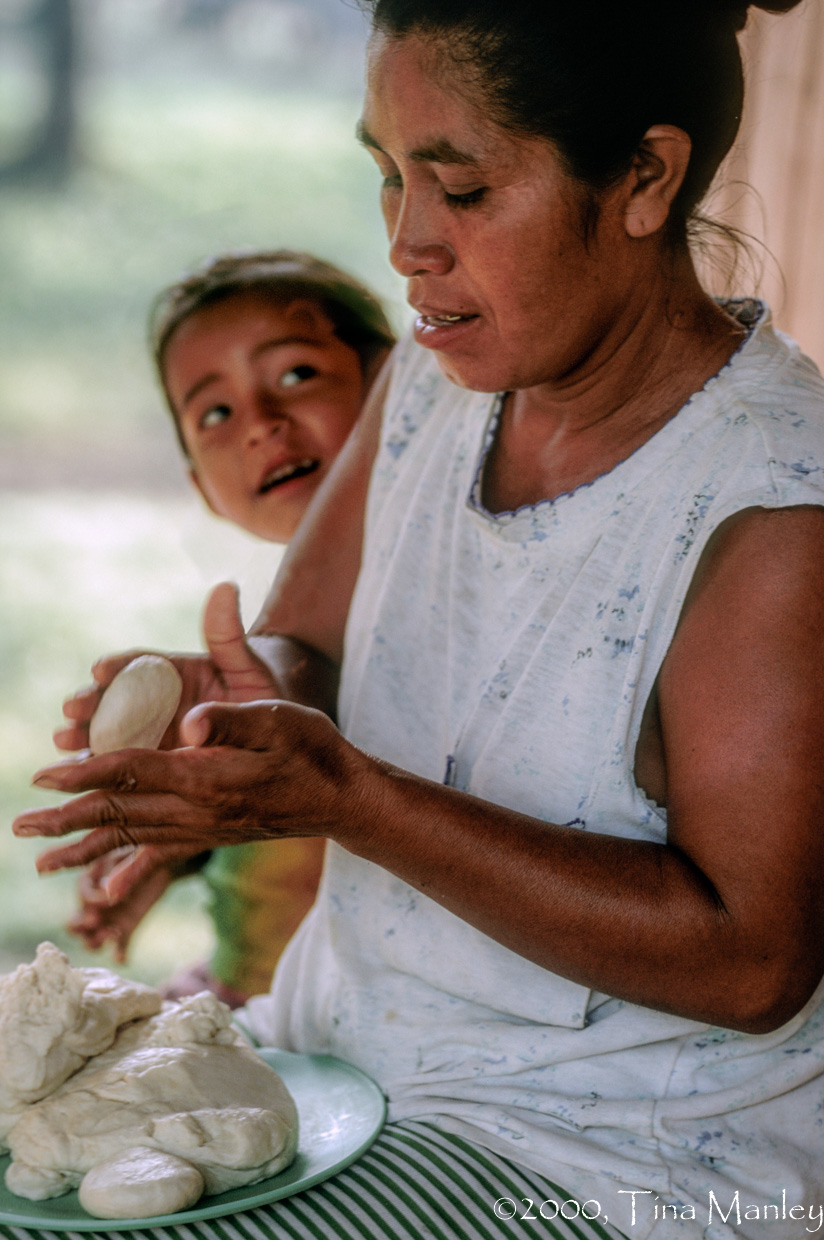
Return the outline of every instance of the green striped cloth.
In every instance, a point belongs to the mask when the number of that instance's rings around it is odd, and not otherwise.
[[[0,1225],[0,1235],[18,1240],[95,1240],[120,1235],[138,1240],[370,1240],[518,1240],[530,1235],[543,1240],[627,1240],[604,1219],[586,1219],[598,1212],[598,1202],[578,1203],[549,1179],[514,1164],[459,1137],[444,1133],[418,1120],[387,1125],[369,1150],[356,1162],[332,1178],[301,1193],[245,1213],[173,1227],[148,1228],[141,1231],[53,1232]]]

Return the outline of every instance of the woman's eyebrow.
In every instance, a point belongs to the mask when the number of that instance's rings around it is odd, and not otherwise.
[[[446,138],[435,139],[423,146],[415,149],[411,152],[409,158],[414,161],[465,166],[474,168],[479,166],[480,162],[477,156],[456,147]],[[379,143],[369,131],[362,121],[356,126],[356,135],[359,142],[367,148],[386,153]]]
[[[475,168],[479,166],[479,157],[455,147],[449,140],[441,138],[434,140],[428,144],[410,152],[410,158],[414,161],[465,166]]]

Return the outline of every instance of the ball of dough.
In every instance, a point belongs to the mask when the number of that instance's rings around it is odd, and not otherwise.
[[[136,1147],[98,1163],[84,1176],[79,1189],[80,1205],[92,1216],[102,1218],[142,1218],[176,1213],[194,1204],[203,1193],[204,1180],[197,1168],[177,1156],[147,1147]]]
[[[133,660],[121,670],[104,692],[89,727],[90,746],[95,755],[125,748],[156,748],[176,712],[182,693],[182,680],[174,665],[165,657],[154,655],[143,655]]]

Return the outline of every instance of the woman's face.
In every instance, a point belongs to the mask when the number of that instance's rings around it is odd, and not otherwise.
[[[373,38],[361,135],[384,176],[381,198],[393,267],[408,280],[408,301],[418,313],[414,332],[419,343],[436,351],[442,370],[457,384],[483,392],[559,383],[597,368],[600,354],[609,352],[608,335],[631,295],[632,274],[626,263],[626,234],[618,195],[604,194],[595,233],[587,239],[582,221],[582,189],[564,170],[550,141],[515,135],[486,119],[446,57],[426,41],[413,36],[398,39],[378,34]]]
[[[333,325],[320,307],[305,299],[281,305],[251,293],[234,296],[201,309],[187,317],[173,333],[164,357],[164,379],[191,463],[192,477],[213,511],[266,540],[288,542],[359,415],[364,395],[364,381],[359,355],[336,336]]]

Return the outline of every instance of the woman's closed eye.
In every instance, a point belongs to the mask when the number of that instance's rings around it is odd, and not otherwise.
[[[448,191],[444,188],[444,195],[447,202],[451,205],[460,208],[465,208],[480,203],[487,193],[487,187],[480,187],[466,192],[457,193]]]
[[[318,372],[316,368],[307,364],[295,366],[291,368],[282,375],[279,381],[281,387],[286,387],[295,386],[308,380],[316,376]]]
[[[225,404],[219,404],[209,408],[202,414],[198,420],[198,427],[203,430],[207,430],[217,426],[221,425],[228,420],[232,412],[231,407]]]
[[[448,191],[444,186],[443,194],[446,201],[449,205],[459,208],[466,208],[481,202],[487,193],[487,187],[481,186],[465,192]],[[382,190],[403,190],[403,182],[399,173],[383,176],[382,185]]]

